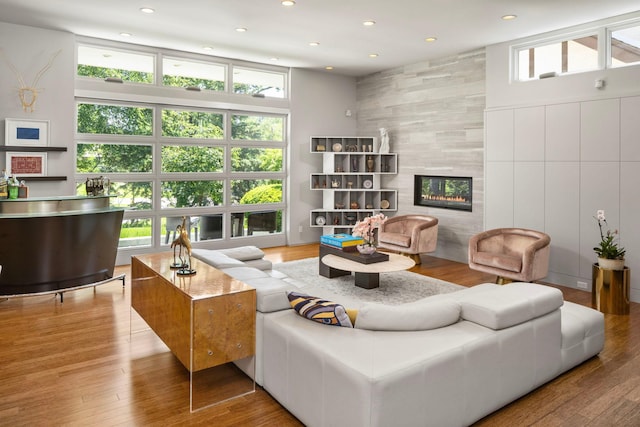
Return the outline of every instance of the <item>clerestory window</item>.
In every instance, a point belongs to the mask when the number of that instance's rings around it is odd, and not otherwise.
[[[560,36],[542,41],[536,41],[512,47],[513,59],[513,69],[512,80],[517,81],[528,81],[553,76],[640,64],[640,23],[636,20],[622,24],[610,25],[573,35]]]

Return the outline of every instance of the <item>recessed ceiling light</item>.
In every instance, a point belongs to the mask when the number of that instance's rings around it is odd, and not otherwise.
[[[320,45],[320,43],[316,41],[312,42],[311,43],[310,41],[309,46],[315,47]]]
[[[147,7],[143,7],[139,9],[142,13],[151,14],[155,12],[156,11],[152,8]]]
[[[380,55],[376,53],[372,53],[368,55],[371,58],[376,58]]]
[[[213,48],[212,46],[203,46],[202,49],[206,51],[210,51],[214,49]]]
[[[325,69],[330,71],[334,69],[334,67],[332,66],[326,66]]]
[[[366,26],[372,26],[376,24],[376,21],[372,20],[367,20],[363,22],[363,25]]]
[[[429,42],[434,42],[438,39],[435,37],[428,37],[424,39],[426,40],[424,41]]]
[[[132,34],[127,32],[122,32],[121,31],[120,36],[124,37],[128,37],[132,36]]]
[[[512,20],[517,18],[517,15],[508,14],[501,17],[502,20]]]
[[[248,31],[247,28],[241,27],[239,27],[235,29],[238,32],[246,32]]]
[[[279,58],[277,57],[271,57],[270,60],[273,61],[279,61]]]
[[[293,0],[282,0],[281,3],[284,6],[292,6],[296,4],[297,3]]]

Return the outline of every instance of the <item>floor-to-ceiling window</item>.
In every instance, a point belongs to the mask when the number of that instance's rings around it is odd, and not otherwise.
[[[78,194],[86,194],[86,181],[101,177],[109,182],[109,193],[113,195],[112,204],[126,208],[120,240],[120,252],[125,254],[164,249],[174,240],[177,225],[185,223],[193,242],[203,242],[201,246],[226,246],[241,239],[243,243],[284,244],[287,240],[284,232],[286,169],[284,162],[287,146],[287,70],[189,54],[86,41],[78,44],[78,58],[76,96],[76,154],[75,177]]]

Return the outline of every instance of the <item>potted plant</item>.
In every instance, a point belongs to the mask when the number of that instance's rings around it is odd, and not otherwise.
[[[598,257],[598,264],[600,268],[615,270],[624,270],[624,258],[626,251],[624,248],[619,246],[616,237],[618,234],[618,230],[611,231],[608,226],[605,215],[604,210],[598,210],[596,216],[601,238],[599,245],[593,248]],[[602,229],[605,225],[607,229],[606,232]]]

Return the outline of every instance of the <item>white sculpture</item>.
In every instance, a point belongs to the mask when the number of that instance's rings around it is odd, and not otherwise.
[[[43,90],[43,89],[36,87],[39,81],[52,65],[54,60],[61,51],[60,50],[54,53],[49,60],[49,61],[41,70],[37,72],[32,84],[28,85],[22,75],[8,59],[1,48],[0,50],[0,54],[4,59],[17,78],[19,84],[18,93],[24,112],[34,112],[36,100],[39,92]]]
[[[381,142],[379,150],[379,153],[384,154],[388,154],[390,150],[389,139],[388,132],[386,128],[380,128],[379,130],[380,132]]]

